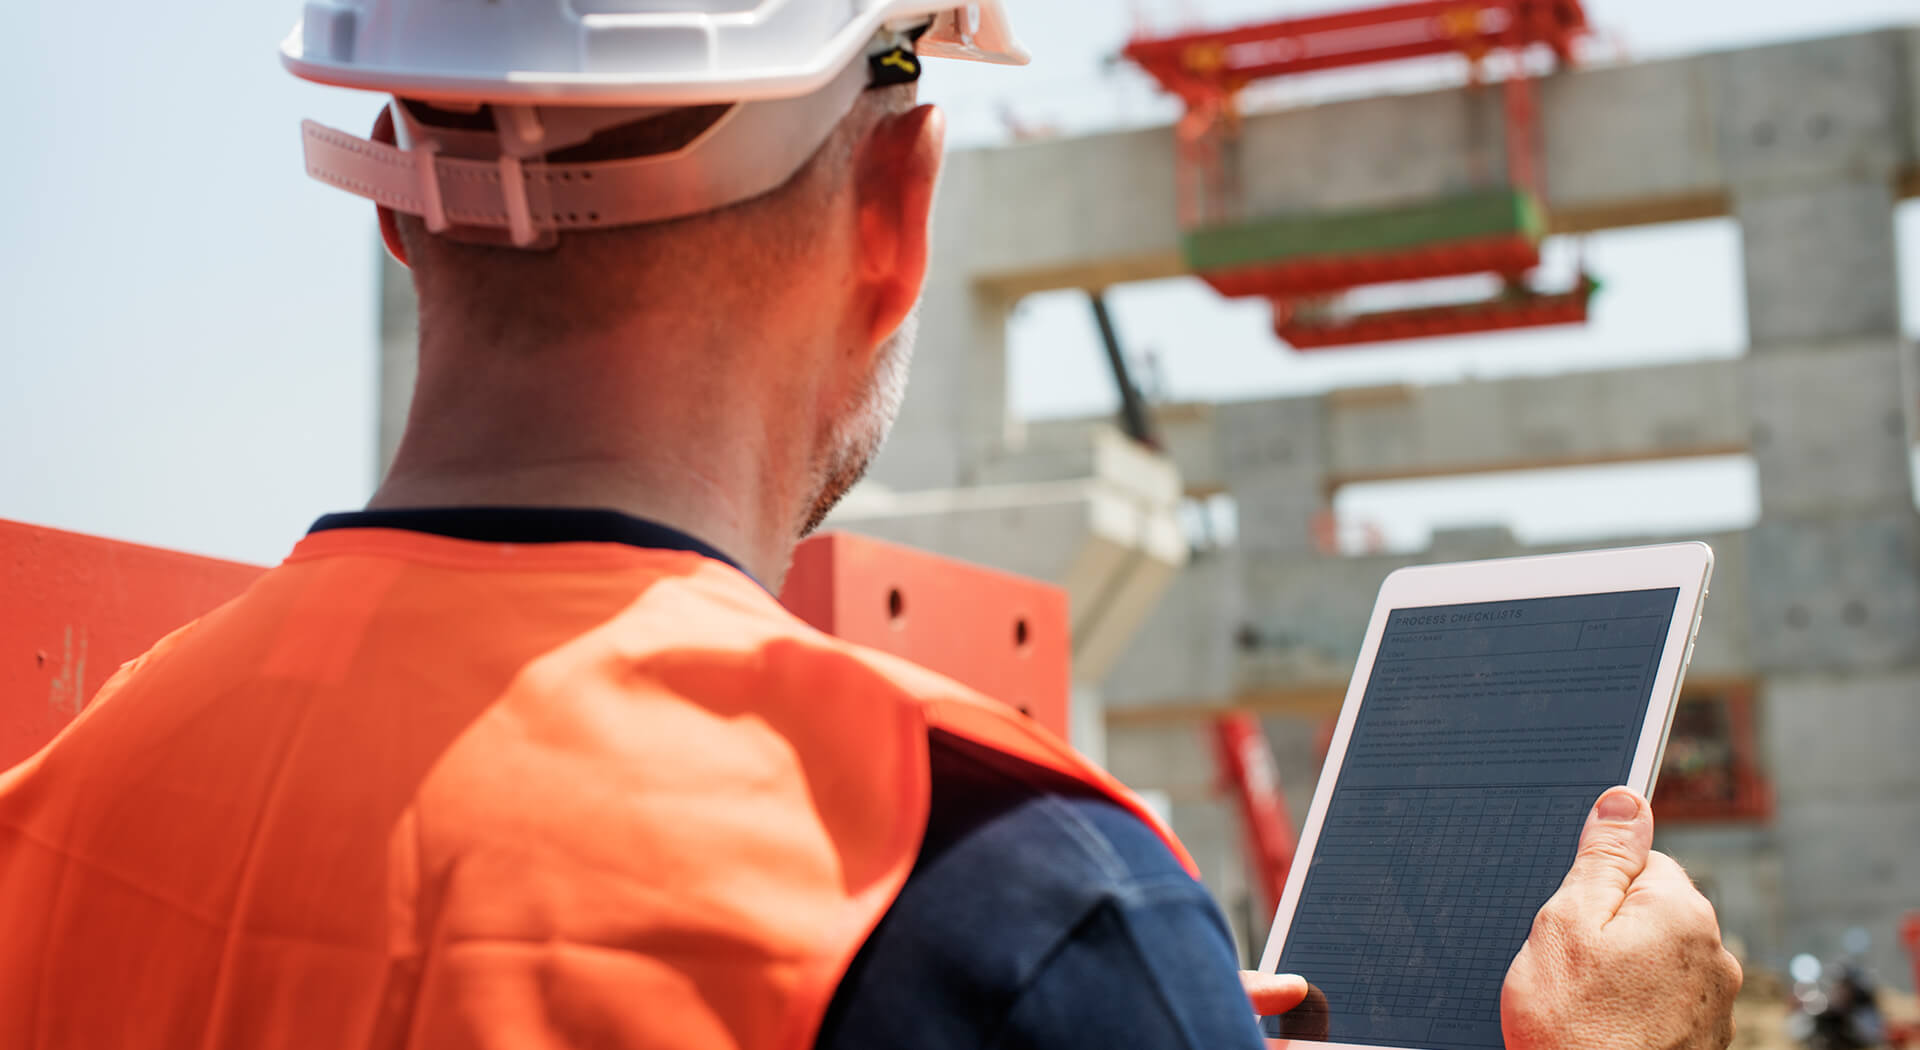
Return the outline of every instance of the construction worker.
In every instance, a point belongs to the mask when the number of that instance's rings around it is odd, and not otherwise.
[[[922,55],[1020,62],[997,2],[869,0],[312,0],[283,57],[302,77],[395,95],[370,140],[309,125],[308,171],[376,202],[387,244],[413,271],[422,311],[417,395],[395,463],[366,510],[328,516],[249,591],[129,663],[55,743],[0,778],[0,1040],[9,1050],[141,1048],[720,1048],[1056,1046],[1259,1047],[1253,1012],[1282,1012],[1308,993],[1296,977],[1240,985],[1230,937],[1182,849],[1129,792],[1019,715],[937,676],[809,630],[773,600],[793,546],[863,473],[902,396],[942,143],[941,116],[913,100]],[[1509,1046],[1723,1047],[1737,977],[1708,908],[1672,861],[1652,853],[1646,803],[1618,790],[1591,817],[1578,863],[1515,964],[1505,994]]]

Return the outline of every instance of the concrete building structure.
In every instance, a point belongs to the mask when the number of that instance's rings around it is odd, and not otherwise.
[[[1217,793],[1202,730],[1209,715],[1238,707],[1264,714],[1292,805],[1303,811],[1316,775],[1316,726],[1338,706],[1379,581],[1401,564],[1522,552],[1500,532],[1445,535],[1420,556],[1329,556],[1314,537],[1340,486],[1363,481],[1743,453],[1757,463],[1763,518],[1753,530],[1710,537],[1719,561],[1690,681],[1755,695],[1759,758],[1775,802],[1748,819],[1663,826],[1661,843],[1695,871],[1756,966],[1777,969],[1798,950],[1834,956],[1849,926],[1874,933],[1873,964],[1900,985],[1909,971],[1892,936],[1900,912],[1920,907],[1920,523],[1909,476],[1915,363],[1899,332],[1893,213],[1898,198],[1920,194],[1920,29],[1894,30],[1557,75],[1542,82],[1543,158],[1552,213],[1562,233],[1725,215],[1741,227],[1751,346],[1741,360],[1159,409],[1172,459],[1189,495],[1229,494],[1238,505],[1238,541],[1187,555],[1164,544],[1170,506],[1100,454],[1100,420],[1018,424],[1007,411],[1007,312],[1026,293],[1179,275],[1173,133],[1163,128],[954,153],[943,181],[915,375],[901,423],[872,475],[880,487],[839,514],[839,525],[1074,584],[1078,618],[1093,594],[1127,594],[1081,678],[1082,745],[1135,787],[1159,792],[1244,937],[1264,939],[1268,917],[1251,913],[1234,817]],[[1254,115],[1245,119],[1240,178],[1253,212],[1384,205],[1466,187],[1500,108],[1492,95],[1443,90]],[[388,295],[385,447],[405,398],[411,304]]]

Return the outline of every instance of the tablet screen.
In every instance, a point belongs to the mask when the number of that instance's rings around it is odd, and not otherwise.
[[[1306,977],[1327,999],[1324,1017],[1266,1019],[1269,1035],[1441,1050],[1500,1050],[1500,985],[1540,906],[1556,889],[1570,865],[1587,812],[1599,794],[1628,776],[1680,589],[1664,589],[1393,610],[1388,620],[1277,968]]]

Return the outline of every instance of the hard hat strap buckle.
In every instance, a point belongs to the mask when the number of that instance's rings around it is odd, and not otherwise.
[[[415,157],[418,191],[423,205],[422,216],[429,231],[437,234],[446,231],[451,225],[447,217],[440,181],[437,159],[440,148],[439,142],[425,141],[413,146],[410,151]]]
[[[541,231],[535,226],[528,194],[527,158],[532,158],[536,164],[548,148],[547,134],[534,107],[518,105],[497,105],[492,109],[502,151],[497,159],[500,189],[510,237],[516,247],[529,247],[541,238]]]

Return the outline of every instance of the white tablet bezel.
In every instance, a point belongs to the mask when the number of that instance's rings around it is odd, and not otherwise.
[[[1522,600],[1678,587],[1678,594],[1627,783],[1650,798],[1685,670],[1690,659],[1713,564],[1713,552],[1707,544],[1694,542],[1656,546],[1413,567],[1392,572],[1382,585],[1328,750],[1259,969],[1273,973],[1295,912],[1390,614],[1397,609]],[[1267,1046],[1321,1050],[1422,1050],[1418,1048],[1269,1038]]]

